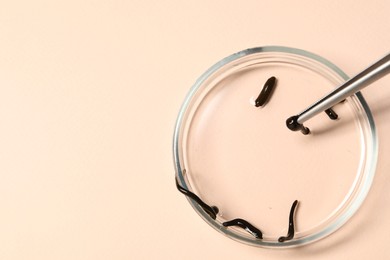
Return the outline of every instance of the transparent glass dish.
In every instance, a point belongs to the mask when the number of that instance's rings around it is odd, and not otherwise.
[[[249,49],[236,53],[218,62],[204,73],[190,90],[179,112],[174,133],[173,149],[176,177],[180,186],[194,193],[206,203],[220,208],[216,219],[211,218],[197,202],[188,197],[189,202],[196,212],[214,229],[235,240],[248,244],[262,247],[283,248],[304,245],[326,237],[338,229],[352,217],[365,199],[374,178],[377,156],[377,138],[373,117],[361,93],[352,96],[333,108],[340,118],[331,121],[324,112],[304,124],[313,132],[307,136],[288,130],[285,124],[287,118],[297,113],[348,79],[347,75],[330,62],[314,54],[302,50],[277,46],[268,46]],[[253,103],[267,79],[272,76],[277,78],[276,88],[267,104],[261,108],[255,107]],[[225,227],[222,223],[235,218],[243,218],[263,231],[263,239],[258,239],[240,227]],[[294,199],[299,201],[295,216],[295,231],[293,239],[279,243],[278,238],[286,235],[289,226],[289,210]]]

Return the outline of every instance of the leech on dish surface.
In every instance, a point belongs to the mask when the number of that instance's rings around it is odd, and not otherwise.
[[[287,236],[283,236],[279,237],[278,241],[281,242],[285,242],[285,241],[293,239],[295,234],[295,227],[294,218],[295,212],[298,202],[298,200],[295,200],[292,205],[291,210],[290,208],[289,221],[289,225],[288,232]]]
[[[179,185],[177,178],[175,178],[176,186],[179,191],[183,194],[197,202],[199,206],[203,208],[203,209],[211,218],[215,220],[216,218],[217,213],[218,215],[219,209],[215,206],[210,206],[208,205],[204,202],[195,194],[190,191]]]
[[[255,105],[256,107],[263,106],[266,104],[273,92],[276,84],[276,78],[273,76],[269,78],[264,85],[260,93],[255,101]]]
[[[239,218],[235,218],[237,219],[230,220],[223,223],[223,226],[227,227],[232,226],[237,226],[242,228],[252,235],[253,236],[259,239],[262,239],[263,237],[262,232],[247,221]]]

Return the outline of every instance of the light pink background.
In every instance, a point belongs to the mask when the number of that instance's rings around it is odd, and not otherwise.
[[[246,246],[224,237],[212,229],[196,215],[185,199],[175,190],[171,145],[174,124],[178,110],[187,91],[201,73],[221,58],[246,48],[267,45],[282,45],[304,49],[318,54],[334,62],[350,76],[390,51],[390,1],[385,1],[196,1],[170,1],[7,1],[0,4],[0,259],[268,259],[387,259],[390,255],[389,239],[390,221],[390,134],[390,75],[363,92],[374,114],[380,140],[378,170],[371,192],[360,210],[342,229],[326,239],[309,246],[290,250],[271,250]]]

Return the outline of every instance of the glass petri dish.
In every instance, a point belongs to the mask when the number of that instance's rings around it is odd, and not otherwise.
[[[208,69],[196,82],[187,95],[178,115],[174,133],[173,150],[176,178],[179,185],[195,194],[208,205],[216,205],[219,211],[215,220],[194,200],[188,197],[189,202],[196,212],[214,229],[235,240],[251,245],[270,248],[283,248],[304,245],[326,237],[338,229],[352,217],[365,199],[374,178],[377,158],[378,143],[373,117],[361,93],[355,94],[332,108],[338,115],[338,120],[332,120],[323,113],[306,122],[311,131],[309,135],[289,131],[285,124],[287,118],[296,114],[348,79],[347,75],[327,60],[304,50],[278,46],[268,46],[244,50],[227,57]],[[258,95],[267,79],[273,76],[277,79],[275,90],[265,107],[254,107],[254,100]],[[222,223],[237,218],[244,219],[263,232],[263,239],[258,239],[241,227],[225,227]],[[295,214],[295,233],[291,240],[279,242],[279,237],[286,236],[289,226],[289,217],[291,205],[295,199],[299,201]]]

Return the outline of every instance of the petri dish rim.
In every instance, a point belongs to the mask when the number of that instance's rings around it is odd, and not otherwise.
[[[359,181],[357,191],[354,190],[353,198],[333,221],[317,232],[306,236],[281,243],[274,241],[265,241],[249,237],[233,230],[223,227],[221,223],[213,219],[195,202],[188,198],[188,200],[197,213],[211,226],[218,231],[233,239],[247,244],[261,247],[280,248],[296,247],[314,242],[329,235],[337,230],[353,216],[363,202],[371,186],[375,173],[378,149],[378,142],[374,120],[368,105],[359,91],[353,97],[355,101],[360,107],[363,114],[365,137],[369,139],[365,144],[364,156],[366,157],[363,167],[365,172]],[[188,109],[196,95],[199,89],[209,78],[220,70],[224,66],[247,56],[258,54],[270,54],[274,53],[290,55],[295,55],[323,66],[337,74],[337,75],[346,81],[349,77],[340,69],[332,63],[325,59],[315,54],[299,49],[281,46],[263,46],[244,50],[231,55],[218,62],[201,75],[189,91],[183,103],[175,124],[173,142],[173,153],[176,176],[180,184],[185,188],[191,190],[191,187],[183,171],[182,163],[181,144],[181,140],[183,133],[183,124]]]

